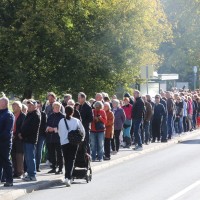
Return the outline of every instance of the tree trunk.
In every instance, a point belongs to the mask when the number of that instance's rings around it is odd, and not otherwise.
[[[25,90],[23,96],[23,100],[26,99],[31,99],[32,97],[32,92],[33,94],[32,90],[27,90],[29,89]]]

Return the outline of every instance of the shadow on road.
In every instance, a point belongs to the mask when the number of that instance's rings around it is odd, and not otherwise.
[[[200,144],[200,139],[195,139],[193,140],[182,141],[178,144]]]

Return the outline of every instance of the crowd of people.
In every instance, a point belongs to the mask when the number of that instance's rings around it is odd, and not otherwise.
[[[4,186],[7,187],[13,186],[13,179],[21,179],[24,181],[37,181],[36,174],[42,171],[40,168],[44,146],[47,148],[45,157],[51,164],[51,168],[48,174],[63,174],[63,165],[65,168],[65,182],[66,186],[70,186],[72,181],[72,172],[78,148],[78,145],[73,145],[69,142],[68,137],[69,131],[79,128],[84,136],[84,141],[87,146],[87,152],[91,157],[92,162],[110,161],[111,157],[118,153],[120,148],[130,148],[134,144],[133,151],[143,151],[143,145],[148,145],[155,142],[167,142],[176,134],[180,135],[184,132],[190,132],[196,129],[199,124],[200,110],[200,91],[172,91],[161,92],[153,97],[149,95],[142,96],[138,90],[134,90],[133,96],[125,92],[123,100],[119,100],[115,94],[111,100],[107,93],[97,93],[94,99],[87,100],[86,95],[82,92],[78,93],[77,103],[73,100],[72,95],[68,94],[64,96],[62,103],[53,92],[49,92],[46,101],[43,105],[41,101],[31,99],[22,101],[14,101],[12,104],[12,113],[9,109],[9,99],[5,97],[0,98],[0,176],[1,182],[5,182]]]

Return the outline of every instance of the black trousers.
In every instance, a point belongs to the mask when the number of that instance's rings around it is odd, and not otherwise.
[[[152,124],[152,136],[154,141],[157,137],[158,142],[160,140],[161,136],[161,122],[162,124],[161,119],[153,119]]]
[[[55,169],[56,169],[56,166],[58,166],[60,171],[61,169],[62,171],[63,165],[63,160],[62,151],[60,143],[48,143],[48,148],[50,159],[51,164],[52,162],[52,168]]]
[[[118,152],[119,151],[120,141],[120,136],[121,130],[114,130],[114,134],[113,139],[111,139],[112,152],[113,151],[117,151]]]
[[[85,140],[87,147],[87,153],[90,155],[91,154],[90,149],[90,131],[89,130],[85,130]]]
[[[62,145],[62,149],[65,162],[65,178],[67,178],[71,180],[73,171],[73,169],[76,157],[78,148],[78,145],[73,145],[69,143],[68,144]]]
[[[187,117],[185,115],[183,118],[183,126],[184,132],[187,132],[188,130]]]
[[[3,143],[1,141],[0,146],[0,180],[2,177],[4,173],[4,175],[3,179],[5,179],[5,181],[9,183],[13,183],[12,165],[10,158],[11,152],[11,144]],[[3,170],[3,171],[1,170],[2,168]]]
[[[110,158],[110,154],[111,144],[111,138],[105,138],[104,145],[104,152],[106,157],[109,158]]]

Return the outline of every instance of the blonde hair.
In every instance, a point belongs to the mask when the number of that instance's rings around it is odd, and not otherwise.
[[[60,103],[56,101],[56,102],[53,103],[52,107],[54,108],[55,106],[59,106],[57,107],[61,108],[61,103]]]
[[[12,105],[14,105],[15,104],[16,106],[17,104],[20,109],[21,111],[22,109],[22,103],[19,101],[14,101]]]

